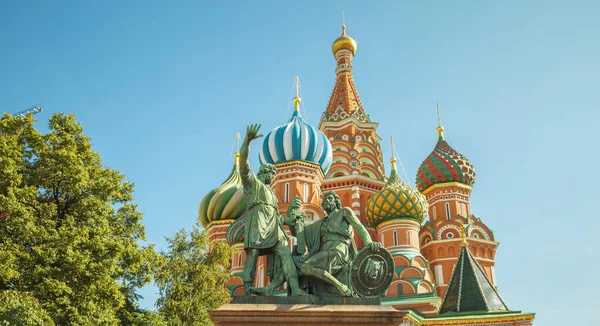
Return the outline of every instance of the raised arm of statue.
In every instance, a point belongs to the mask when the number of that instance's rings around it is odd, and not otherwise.
[[[240,170],[242,177],[243,184],[245,187],[251,185],[254,181],[253,174],[250,167],[248,160],[250,150],[249,147],[251,142],[255,139],[262,137],[264,135],[258,133],[261,126],[260,124],[255,124],[247,127],[246,135],[240,149]]]

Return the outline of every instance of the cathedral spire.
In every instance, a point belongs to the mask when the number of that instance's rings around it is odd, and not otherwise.
[[[391,169],[392,171],[396,171],[396,161],[397,161],[394,155],[395,153],[395,148],[393,138],[391,135],[390,138],[392,150],[390,162],[391,162]]]
[[[297,76],[294,76],[295,80],[296,91],[296,95],[293,100],[295,105],[294,111],[298,112],[300,110],[299,105],[301,102],[301,98],[299,95],[299,87],[300,85],[299,80]]]
[[[441,123],[441,118],[439,106],[439,103],[436,103],[436,107],[438,123],[437,131],[438,133],[438,139],[440,140],[444,140],[444,128]]]
[[[327,106],[324,118],[328,121],[339,121],[352,116],[361,122],[371,122],[364,109],[354,83],[352,61],[357,48],[357,44],[355,40],[346,34],[346,26],[343,22],[342,29],[342,35],[333,42],[332,51],[337,63],[335,72],[336,74],[336,83]]]
[[[236,132],[236,151],[234,155],[234,163],[235,167],[239,167],[239,159],[240,153],[239,155],[240,141],[241,137],[239,132]]]

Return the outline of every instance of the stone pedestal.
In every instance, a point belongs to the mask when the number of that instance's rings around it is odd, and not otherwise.
[[[237,303],[227,304],[215,310],[209,311],[210,316],[215,325],[281,325],[285,326],[308,325],[396,325],[401,324],[406,312],[397,311],[393,307],[376,304],[368,304],[372,302],[361,302],[361,299],[343,298],[333,299],[327,298],[322,302],[313,303],[315,297],[306,297],[295,300],[294,297],[246,297],[246,303]]]

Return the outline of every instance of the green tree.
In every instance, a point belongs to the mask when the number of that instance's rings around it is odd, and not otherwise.
[[[44,310],[36,299],[36,298],[28,294],[10,290],[6,290],[1,292],[0,293],[0,325],[38,326],[39,325],[53,326],[54,323],[49,314]]]
[[[144,325],[158,321],[156,314],[138,308],[135,290],[151,281],[154,263],[159,257],[151,246],[140,245],[145,239],[145,231],[141,221],[142,215],[132,202],[133,184],[127,182],[122,174],[103,165],[99,154],[93,151],[90,142],[73,115],[54,114],[49,121],[49,133],[43,134],[35,130],[33,117],[13,117],[6,114],[0,120],[0,292],[4,296],[14,293],[24,294],[28,301],[18,301],[30,308],[22,311],[38,311],[42,319],[45,313],[58,325]],[[4,298],[1,309],[9,309],[17,301]]]
[[[164,317],[168,325],[186,326],[199,325],[212,325],[207,311],[216,308],[230,301],[230,295],[225,286],[231,276],[228,270],[231,261],[233,250],[230,246],[223,242],[217,242],[209,249],[210,245],[206,231],[201,231],[197,224],[189,234],[185,230],[181,230],[173,235],[172,238],[167,238],[169,245],[167,252],[163,252],[164,266],[156,276],[155,282],[159,289],[160,295],[157,304],[159,314]]]

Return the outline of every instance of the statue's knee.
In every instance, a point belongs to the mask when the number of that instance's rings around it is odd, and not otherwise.
[[[312,266],[308,265],[309,264],[304,264],[303,266],[302,264],[301,270],[302,274],[307,275],[312,275],[313,270]]]

